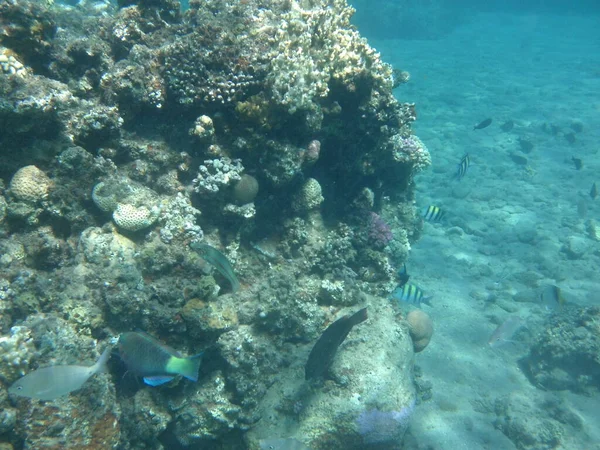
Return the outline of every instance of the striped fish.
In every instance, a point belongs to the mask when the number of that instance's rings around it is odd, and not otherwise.
[[[434,205],[430,205],[424,210],[422,215],[424,219],[425,220],[429,222],[439,222],[444,216],[444,211],[440,208],[439,207]]]
[[[458,165],[457,170],[457,179],[461,179],[465,176],[470,165],[470,158],[468,154],[465,154]]]
[[[390,300],[395,300],[401,303],[401,302],[414,305],[420,308],[421,302],[431,306],[430,302],[431,296],[425,296],[423,290],[416,286],[412,284],[404,284],[403,286],[399,286],[392,292],[390,296]]]

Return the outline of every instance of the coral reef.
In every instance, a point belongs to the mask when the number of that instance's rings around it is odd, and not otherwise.
[[[397,75],[350,23],[354,10],[344,0],[227,2],[222,0],[192,0],[184,12],[176,0],[126,0],[96,8],[83,1],[72,7],[33,0],[15,0],[0,4],[0,216],[0,355],[0,443],[19,448],[87,448],[161,449],[170,445],[236,448],[251,429],[260,438],[292,419],[314,449],[352,448],[393,435],[400,441],[415,394],[411,376],[413,350],[407,328],[381,296],[392,288],[396,266],[402,263],[421,226],[414,205],[413,175],[431,162],[426,147],[411,133],[415,105],[399,103],[392,93]],[[175,381],[156,390],[136,385],[115,358],[109,366],[111,375],[95,376],[81,391],[47,404],[8,399],[4,389],[23,373],[50,364],[88,363],[118,334],[141,328],[188,354],[206,351],[198,383]],[[299,377],[308,347],[342,308],[369,306],[370,321],[341,347],[324,385],[310,390]],[[217,248],[227,257],[240,286],[236,293],[220,290],[221,276],[190,248],[190,242]],[[397,427],[384,433],[378,428],[391,417]]]
[[[577,392],[597,392],[600,386],[600,307],[582,307],[569,305],[562,313],[549,317],[545,324],[542,332],[538,334],[528,354],[520,362],[525,372],[535,385],[552,390],[571,390]]]

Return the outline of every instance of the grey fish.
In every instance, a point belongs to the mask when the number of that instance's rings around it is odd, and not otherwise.
[[[39,369],[29,373],[12,384],[8,390],[10,394],[41,400],[53,400],[57,398],[68,394],[81,388],[92,375],[103,371],[107,362],[110,357],[111,348],[109,347],[102,354],[96,363],[91,366],[69,365],[57,365]]]
[[[508,342],[512,342],[511,340],[515,333],[527,324],[525,322],[521,317],[517,316],[510,316],[500,325],[496,329],[491,336],[488,341],[488,345],[493,348],[499,347]]]
[[[261,450],[310,450],[310,448],[305,445],[300,441],[296,439],[292,438],[271,438],[269,439],[264,439],[259,441],[259,445]]]
[[[240,284],[234,272],[231,264],[225,256],[220,251],[209,245],[196,242],[191,242],[190,247],[195,251],[204,259],[218,270],[230,283],[232,288],[232,292],[236,292],[240,289]]]
[[[352,328],[363,321],[367,320],[367,308],[364,308],[352,315],[346,315],[332,323],[323,333],[317,341],[311,351],[305,367],[305,380],[318,378],[323,376],[330,366],[334,358],[338,348],[345,339]]]
[[[492,119],[490,118],[484,120],[478,124],[474,126],[473,130],[483,129],[488,127],[492,123]]]

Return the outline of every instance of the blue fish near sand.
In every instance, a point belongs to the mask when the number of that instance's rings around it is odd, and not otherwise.
[[[95,374],[104,371],[107,362],[110,357],[111,348],[109,347],[103,353],[95,364],[91,366],[71,365],[59,365],[42,368],[29,373],[12,384],[8,390],[9,394],[40,400],[50,401],[68,394],[79,389]]]
[[[422,303],[432,306],[430,302],[431,296],[425,296],[424,291],[416,285],[410,284],[406,284],[397,287],[390,295],[390,300],[394,300],[400,303],[404,303],[411,304],[415,306],[420,307]]]

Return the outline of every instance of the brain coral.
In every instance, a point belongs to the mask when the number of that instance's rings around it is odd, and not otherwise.
[[[34,203],[45,198],[52,186],[52,182],[45,173],[33,165],[29,165],[18,170],[14,175],[10,183],[10,189],[15,198],[21,201]]]
[[[408,322],[410,335],[413,341],[414,351],[419,352],[425,349],[429,343],[433,333],[433,324],[431,318],[423,311],[418,309],[409,312],[406,318],[407,322]]]
[[[120,229],[128,231],[137,231],[148,227],[154,223],[158,218],[160,211],[160,199],[157,193],[151,189],[125,177],[121,177],[98,183],[93,189],[92,194],[93,202],[104,212],[112,212],[114,222]]]
[[[113,219],[116,225],[121,229],[128,231],[138,231],[148,227],[154,223],[158,217],[158,210],[156,209],[150,210],[144,206],[138,207],[128,204],[118,204],[117,207],[113,213]]]

